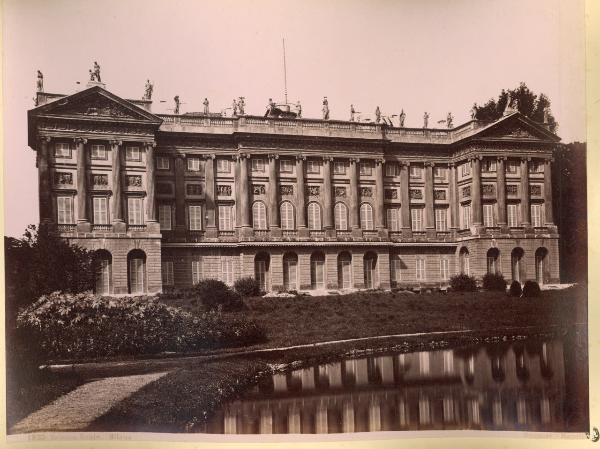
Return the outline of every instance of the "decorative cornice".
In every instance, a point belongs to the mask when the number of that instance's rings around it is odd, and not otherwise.
[[[73,141],[76,145],[79,144],[86,144],[88,141],[88,139],[80,137],[75,137],[74,136]]]
[[[109,139],[109,144],[112,146],[122,146],[123,142],[122,140],[111,139],[110,141]]]
[[[211,159],[213,160],[216,159],[216,154],[205,154],[204,157],[206,160]]]
[[[497,161],[505,161],[509,158],[506,156],[496,156]]]
[[[324,162],[332,162],[334,161],[334,157],[328,156],[324,156],[322,157]]]
[[[433,162],[428,161],[424,163],[425,167],[434,167],[435,165],[435,163]]]
[[[271,153],[273,154],[268,154],[268,158],[271,159],[278,160],[279,158],[279,154],[275,154]]]
[[[297,161],[298,160],[304,161],[306,160],[306,156],[302,155],[297,155],[295,156]]]

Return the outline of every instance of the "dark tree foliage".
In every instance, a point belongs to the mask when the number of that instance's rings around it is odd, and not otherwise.
[[[517,107],[519,112],[532,120],[540,123],[544,123],[544,110],[550,107],[550,99],[543,93],[537,95],[528,88],[526,84],[522,82],[517,88],[508,90],[502,90],[497,99],[491,99],[481,106],[475,103],[476,113],[475,118],[484,121],[495,121],[502,117],[508,102],[509,92],[513,100],[513,106]],[[549,129],[553,132],[557,132],[558,124],[552,114],[549,112],[548,117]]]
[[[586,143],[575,142],[558,147],[555,151],[552,177],[554,218],[560,234],[559,249],[561,279],[565,282],[587,281],[587,187],[586,164]]]
[[[21,239],[5,237],[5,257],[7,304],[7,318],[17,312],[19,308],[29,305],[35,301],[41,296],[56,291],[75,293],[94,289],[96,274],[96,269],[94,261],[94,252],[69,243],[57,235],[50,226],[43,225],[39,227],[30,224]]]
[[[522,293],[522,289],[521,284],[517,281],[513,281],[510,286],[509,291],[509,295],[513,297],[520,297]]]
[[[464,274],[458,274],[450,278],[450,286],[452,291],[463,292],[472,292],[477,291],[477,283],[475,277]]]
[[[506,287],[507,283],[502,274],[498,274],[486,273],[482,278],[484,290],[493,291],[506,291]]]
[[[532,280],[528,280],[525,284],[522,291],[524,297],[529,297],[527,298],[535,297],[539,297],[541,293],[541,290],[539,285],[536,281]]]

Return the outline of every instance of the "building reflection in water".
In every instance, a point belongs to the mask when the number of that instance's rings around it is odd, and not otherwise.
[[[243,434],[371,432],[375,431],[463,429],[548,431],[565,431],[564,419],[565,383],[563,344],[559,339],[546,342],[509,343],[490,346],[375,356],[307,367],[286,373],[277,373],[250,390],[241,399],[224,404],[203,430],[210,433]]]

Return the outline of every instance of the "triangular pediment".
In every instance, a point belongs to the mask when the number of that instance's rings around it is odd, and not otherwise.
[[[556,141],[560,140],[557,136],[547,129],[542,125],[535,122],[518,113],[505,117],[481,129],[472,136],[483,139],[527,140]]]
[[[64,97],[30,111],[34,117],[48,116],[70,118],[144,122],[149,123],[160,124],[162,120],[156,116],[128,101],[121,98],[99,87],[93,87],[72,95]]]

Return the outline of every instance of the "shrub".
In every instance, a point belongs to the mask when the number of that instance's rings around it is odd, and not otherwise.
[[[260,296],[260,287],[259,283],[255,278],[251,277],[245,277],[237,280],[234,284],[234,289],[237,293],[243,297]]]
[[[252,322],[244,319],[225,319],[220,312],[212,311],[197,316],[161,303],[154,297],[145,296],[116,298],[96,296],[90,293],[70,294],[56,292],[45,296],[19,313],[17,320],[17,329],[29,335],[30,344],[38,347],[48,358],[79,358],[121,355],[147,354],[168,351],[182,352],[248,344],[264,340],[264,331]]]
[[[506,291],[507,283],[502,274],[496,274],[488,273],[483,276],[483,289],[490,291]]]
[[[541,293],[541,290],[539,285],[536,281],[530,280],[529,280],[525,282],[522,293],[524,297],[539,297]]]
[[[520,297],[522,293],[522,291],[521,284],[517,281],[513,281],[510,286],[509,291],[509,295],[513,297]]]
[[[222,281],[215,279],[207,279],[199,282],[194,288],[194,292],[203,305],[210,310],[220,308],[224,310],[238,310],[243,308],[243,302],[241,296],[235,292],[224,283]]]
[[[472,276],[464,274],[459,274],[451,277],[450,282],[451,289],[454,291],[465,292],[472,292],[477,290],[477,286],[476,279]]]

